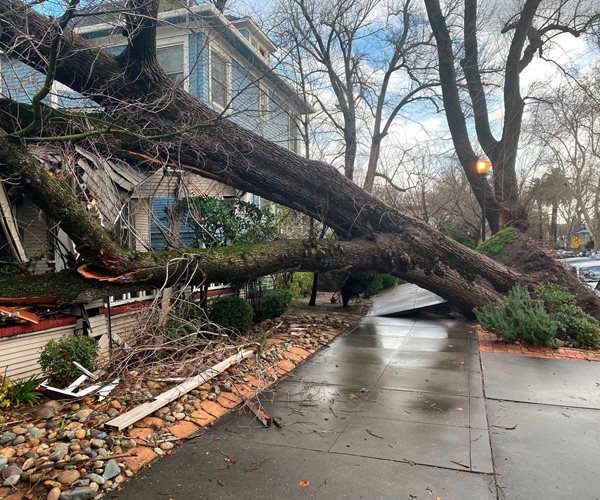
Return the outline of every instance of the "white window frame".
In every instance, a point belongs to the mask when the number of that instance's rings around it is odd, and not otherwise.
[[[183,87],[185,91],[189,92],[190,65],[189,62],[189,36],[185,35],[179,35],[177,36],[167,36],[161,37],[157,36],[156,45],[156,50],[160,49],[178,46],[183,45]]]
[[[214,42],[209,43],[208,73],[208,81],[209,101],[212,106],[219,110],[223,111],[227,107],[231,108],[232,90],[231,74],[232,70],[232,56],[230,55]],[[225,61],[226,83],[225,81],[226,100],[225,107],[213,100],[212,79],[212,60],[213,52],[214,52]]]
[[[132,297],[132,293],[137,293],[135,292],[131,292],[116,296],[109,296],[110,306],[116,306],[138,302],[147,301],[156,297],[158,293],[158,290],[154,290],[150,293],[146,290],[140,290],[137,297]]]

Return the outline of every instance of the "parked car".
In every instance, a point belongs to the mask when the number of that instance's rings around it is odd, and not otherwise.
[[[583,257],[579,256],[581,257],[572,257],[559,260],[559,262],[566,266],[567,268],[572,267],[576,265],[578,265],[590,263],[594,261],[595,260],[591,258],[586,256],[587,257]]]
[[[588,262],[580,262],[570,265],[570,268],[575,271],[577,278],[591,288],[596,289],[598,284],[600,281],[600,260],[591,260]]]

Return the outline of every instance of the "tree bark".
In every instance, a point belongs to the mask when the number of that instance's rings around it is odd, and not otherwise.
[[[133,287],[144,283],[156,285],[171,271],[183,278],[192,266],[215,282],[263,275],[287,269],[321,271],[349,267],[353,269],[387,271],[430,290],[466,308],[476,307],[497,298],[518,283],[534,284],[537,276],[518,273],[465,247],[419,220],[392,210],[341,175],[330,165],[301,157],[221,117],[181,89],[173,87],[172,82],[159,71],[129,64],[129,52],[119,60],[91,46],[76,34],[66,31],[56,74],[59,81],[101,104],[114,122],[110,128],[127,127],[134,134],[121,132],[113,139],[110,132],[102,132],[102,139],[111,143],[111,150],[126,157],[141,159],[161,166],[173,164],[178,167],[259,195],[319,219],[344,237],[364,238],[357,241],[319,243],[318,250],[306,252],[301,242],[280,247],[253,247],[251,252],[235,249],[232,263],[213,248],[207,251],[185,250],[181,253],[140,255],[125,265],[117,264],[117,279],[109,283]],[[48,48],[44,43],[31,44],[31,40],[43,40],[50,27],[49,19],[13,0],[0,0],[0,46],[11,55],[43,71]],[[37,293],[34,287],[28,289],[20,285],[9,287],[6,280],[1,287],[17,298]],[[102,277],[114,270],[112,262],[101,262],[100,274],[88,273],[89,278]],[[532,256],[542,252],[528,242]],[[582,288],[578,283],[566,280],[568,286]],[[116,114],[125,106],[128,113]],[[70,232],[63,219],[63,230]]]

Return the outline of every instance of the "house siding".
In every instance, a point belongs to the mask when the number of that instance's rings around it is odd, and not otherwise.
[[[64,335],[72,335],[75,331],[75,325],[70,325],[37,332],[28,333],[6,338],[0,338],[0,365],[2,369],[7,368],[7,376],[12,379],[17,380],[41,374],[41,369],[39,363],[39,356],[44,347],[50,340],[57,339]]]

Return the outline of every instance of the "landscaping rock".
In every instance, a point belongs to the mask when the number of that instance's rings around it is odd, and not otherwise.
[[[66,470],[60,473],[59,473],[56,479],[61,484],[69,485],[74,482],[80,479],[81,475],[78,470]]]
[[[47,496],[47,500],[59,500],[61,493],[61,489],[56,487],[51,489]]]
[[[17,435],[17,436],[26,434],[27,430],[27,429],[21,426],[18,426],[13,428],[13,433]]]
[[[20,480],[20,475],[10,475],[12,476],[8,476],[3,482],[3,485],[6,486],[15,486]]]
[[[74,436],[75,438],[80,440],[85,439],[86,435],[86,431],[83,429],[78,429],[74,432]]]
[[[23,471],[22,469],[15,465],[9,465],[2,470],[2,476],[5,480],[6,479],[14,475],[19,476],[20,476]]]
[[[57,449],[56,451],[51,454],[48,458],[52,461],[56,462],[61,460],[67,455],[67,451],[63,449]]]
[[[14,432],[8,431],[6,431],[0,435],[0,445],[4,445],[4,444],[12,442],[17,436]]]
[[[101,476],[97,474],[93,473],[89,473],[84,476],[85,478],[90,480],[91,482],[96,483],[100,485],[102,485],[105,483],[105,479]]]
[[[109,480],[119,475],[121,472],[120,468],[116,460],[112,459],[106,462],[104,473],[101,475],[105,480]]]
[[[91,414],[93,413],[93,409],[84,409],[77,411],[75,414],[75,418],[76,418],[81,422],[82,422],[88,419]]]
[[[63,492],[60,496],[60,500],[90,500],[94,498],[97,493],[95,489],[90,487],[81,487],[77,488]]]

